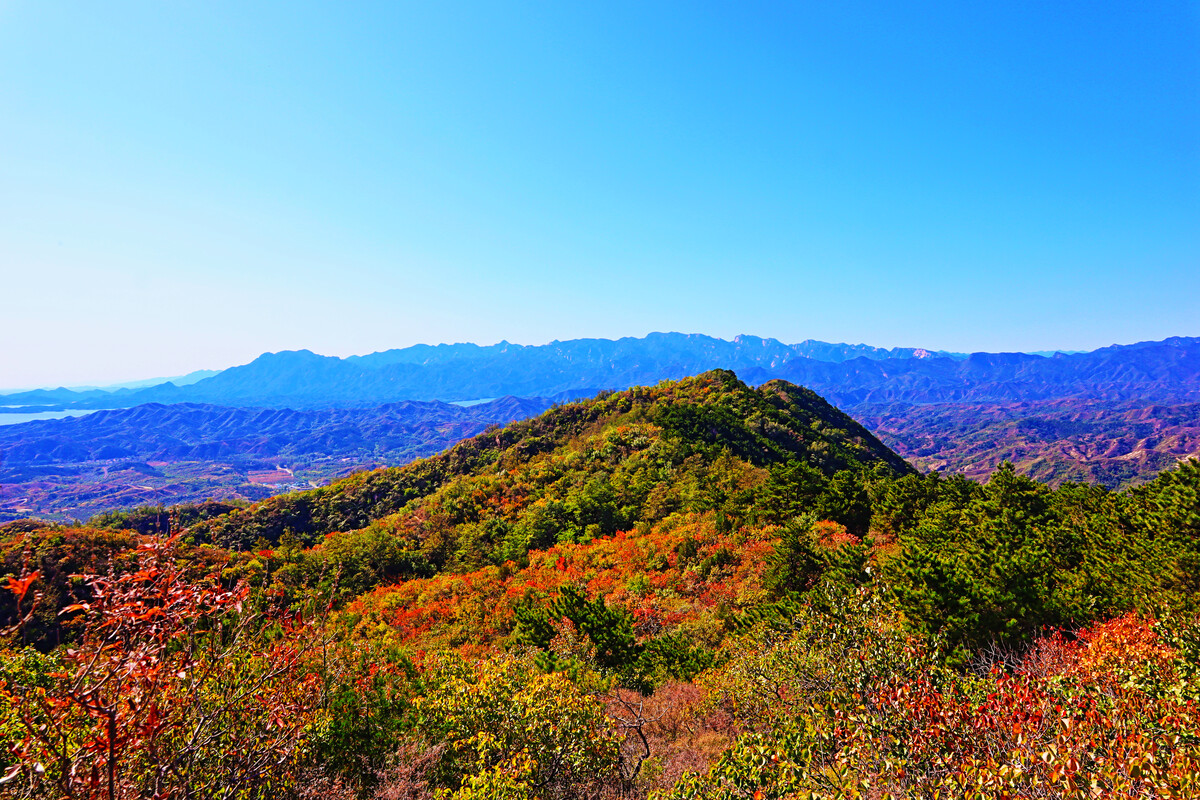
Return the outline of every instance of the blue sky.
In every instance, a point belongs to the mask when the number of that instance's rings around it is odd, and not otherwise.
[[[263,351],[305,348],[337,356],[442,340],[534,343],[587,336],[616,337],[662,330],[970,350],[1088,349],[1113,343],[1200,334],[1200,4],[1193,2],[817,3],[314,3],[0,0],[0,387],[120,381],[244,363]]]

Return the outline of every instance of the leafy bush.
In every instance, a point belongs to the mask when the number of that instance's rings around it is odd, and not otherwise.
[[[454,791],[459,798],[518,796],[529,797],[535,792],[545,799],[588,796],[606,781],[612,781],[619,769],[619,741],[600,699],[581,690],[563,673],[543,673],[529,660],[507,655],[473,663],[449,656],[437,656],[426,667],[427,685],[424,695],[416,700],[417,730],[428,742],[445,744],[445,751],[433,780],[437,785]]]

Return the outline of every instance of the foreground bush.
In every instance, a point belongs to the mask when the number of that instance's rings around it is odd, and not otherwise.
[[[938,667],[923,643],[890,636],[865,617],[809,619],[788,633],[756,631],[727,669],[710,674],[716,700],[730,706],[747,731],[707,772],[688,775],[669,791],[656,795],[664,800],[784,797],[835,798],[1196,797],[1200,790],[1200,686],[1194,681],[1195,659],[1161,638],[1153,622],[1129,616],[1085,630],[1073,642],[1058,634],[1040,640],[1016,668],[995,667],[982,674],[948,672]],[[1193,620],[1169,635],[1193,640],[1198,627]]]
[[[317,645],[315,629],[292,614],[271,618],[247,609],[248,586],[225,588],[215,579],[189,580],[172,558],[171,540],[141,544],[139,568],[117,577],[87,576],[89,602],[64,609],[76,616],[77,642],[48,661],[25,650],[6,653],[0,686],[0,709],[8,761],[4,779],[8,796],[109,798],[156,797],[264,798],[281,796],[296,785],[298,767],[306,755],[306,729],[318,704],[319,681],[303,664]],[[19,602],[37,603],[30,592],[36,573],[14,583]]]

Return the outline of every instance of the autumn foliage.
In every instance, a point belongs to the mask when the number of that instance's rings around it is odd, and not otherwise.
[[[1186,464],[1145,486],[1120,493],[1071,483],[1054,490],[1002,468],[984,485],[902,469],[849,421],[800,388],[777,383],[756,391],[718,373],[553,409],[544,418],[488,432],[433,459],[208,518],[169,534],[21,523],[0,528],[0,613],[7,628],[0,656],[0,795],[29,798],[457,798],[840,798],[1191,797],[1200,795],[1200,628],[1196,598],[1200,548],[1200,465]]]
[[[7,785],[30,796],[97,797],[266,796],[293,782],[305,717],[313,708],[320,685],[303,663],[313,645],[311,627],[292,614],[270,619],[246,607],[250,587],[241,582],[229,589],[212,579],[191,582],[174,562],[171,539],[140,544],[137,569],[117,576],[83,576],[89,601],[66,606],[59,613],[72,616],[80,635],[60,652],[39,683],[11,673],[0,689],[11,736]],[[35,572],[12,582],[22,600],[39,574]]]

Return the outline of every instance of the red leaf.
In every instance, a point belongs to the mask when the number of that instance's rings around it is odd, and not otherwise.
[[[7,588],[17,596],[18,603],[23,599],[31,585],[40,575],[40,571],[36,570],[20,580],[10,577],[7,580]]]

